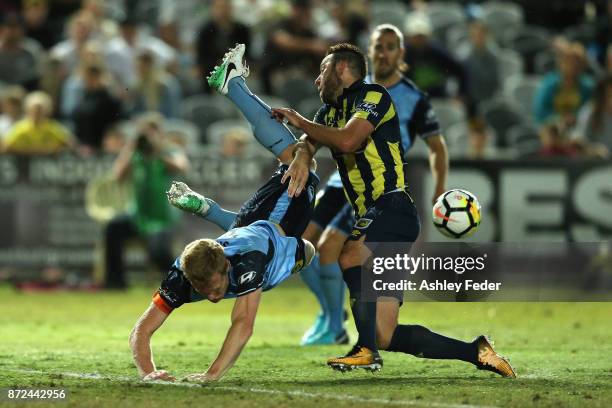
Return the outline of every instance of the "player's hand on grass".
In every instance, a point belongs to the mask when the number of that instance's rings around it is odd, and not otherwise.
[[[144,378],[143,376],[143,381],[154,381],[158,380],[165,381],[175,381],[176,379],[175,377],[171,375],[165,370],[157,370],[147,374]]]
[[[282,123],[286,120],[288,124],[289,124],[297,128],[302,129],[303,123],[307,120],[293,109],[285,108],[272,108],[272,117],[278,121]]]
[[[207,373],[196,373],[185,376],[182,380],[182,381],[191,382],[195,382],[204,383],[216,381],[218,378],[215,377]]]
[[[169,190],[166,192],[168,200],[172,205],[184,211],[190,212],[199,215],[205,215],[209,208],[208,204],[203,196],[191,190],[188,185],[182,182],[173,181]]]

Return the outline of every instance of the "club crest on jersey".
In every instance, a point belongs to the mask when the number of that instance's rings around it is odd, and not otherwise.
[[[251,272],[247,272],[241,275],[239,279],[240,284],[244,284],[253,281],[256,275],[256,272],[254,271],[249,271]]]
[[[365,218],[361,218],[356,222],[354,227],[357,229],[365,229],[371,224],[373,220],[371,219]]]
[[[303,268],[304,264],[304,260],[298,260],[295,264],[293,268],[292,269],[291,274],[293,274],[299,271]]]

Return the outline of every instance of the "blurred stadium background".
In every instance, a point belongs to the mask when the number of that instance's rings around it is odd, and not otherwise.
[[[402,1],[196,1],[4,0],[0,2],[0,94],[2,99],[0,121],[0,207],[2,211],[0,247],[0,277],[10,281],[37,280],[85,284],[102,283],[105,233],[112,218],[130,210],[134,186],[117,181],[110,170],[119,153],[151,125],[166,143],[187,153],[191,165],[184,174],[174,175],[234,210],[264,181],[275,163],[254,141],[245,122],[229,101],[207,88],[204,77],[235,42],[248,43],[249,86],[272,106],[290,106],[311,117],[320,104],[313,82],[327,45],[348,40],[367,50],[370,29],[383,22],[394,23],[406,33],[407,75],[430,94],[452,157],[448,187],[464,187],[477,195],[484,207],[484,221],[474,241],[607,241],[612,227],[612,170],[608,156],[612,145],[611,49],[612,1]],[[409,181],[426,225],[422,240],[440,240],[428,221],[431,189],[426,146],[420,140],[410,152]],[[164,220],[165,240],[175,249],[196,236],[217,234],[213,226],[184,217],[181,221]],[[135,239],[128,242],[127,261],[131,269],[147,269],[146,248]],[[325,151],[319,154],[323,179],[334,167]],[[147,229],[139,226],[141,238]]]

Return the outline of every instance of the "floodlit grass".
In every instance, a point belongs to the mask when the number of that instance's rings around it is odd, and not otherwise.
[[[499,352],[510,357],[519,375],[517,380],[503,379],[461,362],[425,360],[397,353],[383,353],[385,368],[378,374],[360,372],[341,374],[324,367],[325,358],[346,352],[350,348],[336,346],[303,348],[298,345],[301,335],[312,322],[316,311],[314,298],[295,280],[264,295],[253,338],[234,367],[221,382],[204,386],[148,384],[138,380],[127,341],[132,324],[148,304],[153,288],[137,288],[125,293],[18,293],[7,287],[0,289],[3,313],[0,318],[0,388],[13,387],[64,388],[70,393],[61,406],[206,407],[353,406],[360,404],[375,406],[528,406],[585,406],[612,407],[612,303],[405,303],[400,314],[401,322],[422,324],[436,331],[466,340],[484,332],[492,336]],[[154,337],[153,346],[157,365],[178,376],[204,371],[215,356],[226,333],[232,301],[224,301],[216,305],[203,302],[187,305],[176,311]],[[7,401],[3,394],[0,406],[27,406]],[[349,321],[353,340],[355,334]]]

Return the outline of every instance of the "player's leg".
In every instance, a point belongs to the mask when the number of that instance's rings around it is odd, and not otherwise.
[[[293,158],[292,153],[296,139],[288,128],[271,117],[271,108],[249,90],[244,78],[248,75],[249,70],[244,65],[243,57],[245,50],[245,44],[238,44],[226,54],[221,64],[212,71],[208,79],[209,85],[228,97],[239,109],[251,125],[254,135],[258,142],[277,157],[283,164],[290,164]]]
[[[336,172],[329,179],[324,189],[317,194],[315,208],[311,220],[306,228],[302,237],[316,244],[318,243],[322,232],[338,213],[338,209],[346,202],[341,182]],[[305,345],[316,344],[312,342],[328,330],[330,315],[329,303],[327,300],[327,291],[323,291],[323,283],[320,274],[320,260],[318,254],[313,260],[309,267],[302,271],[301,275],[303,280],[316,297],[321,309],[317,315],[314,323],[304,334],[302,338],[301,344]]]
[[[344,327],[344,300],[345,286],[342,275],[342,270],[337,262],[345,242],[352,229],[354,218],[351,206],[347,203],[331,221],[323,233],[318,243],[319,254],[321,266],[320,273],[321,283],[329,310],[329,323],[326,331],[322,333],[317,337],[311,339],[311,344],[344,344],[348,342],[348,336]]]
[[[328,365],[335,369],[342,370],[350,370],[354,368],[379,369],[382,365],[382,360],[378,353],[376,338],[376,295],[371,293],[366,297],[366,288],[362,288],[362,266],[380,242],[414,242],[418,236],[420,225],[416,209],[409,196],[405,192],[389,193],[382,197],[357,221],[343,249],[340,259],[344,279],[348,287],[351,300],[351,308],[359,336],[356,344],[353,349],[345,356],[328,360]]]
[[[480,336],[471,342],[465,342],[436,333],[421,325],[404,325],[398,324],[398,318],[401,294],[396,297],[379,298],[377,305],[377,342],[380,349],[388,351],[406,353],[420,358],[461,360],[474,364],[477,368],[493,371],[505,377],[515,377],[514,371],[506,359],[500,356],[495,352],[485,336]]]
[[[215,224],[225,231],[229,230],[231,226],[235,221],[237,213],[224,209],[218,205],[215,201],[191,190],[188,185],[182,182],[173,181],[170,188],[166,193],[169,201],[172,205],[180,209],[197,215]]]

